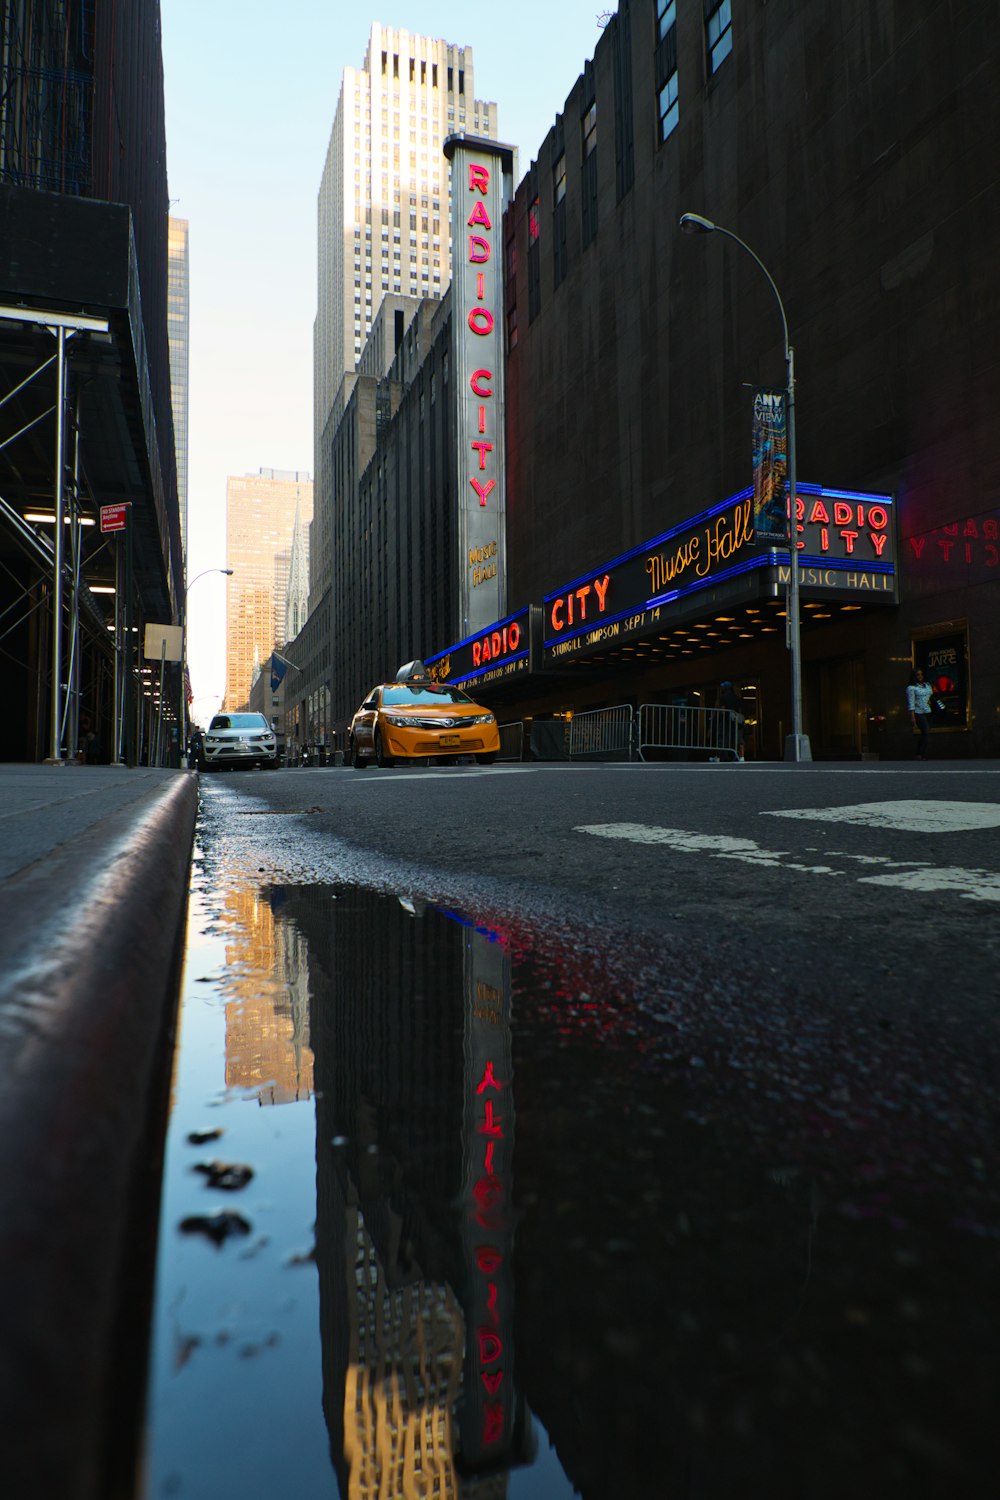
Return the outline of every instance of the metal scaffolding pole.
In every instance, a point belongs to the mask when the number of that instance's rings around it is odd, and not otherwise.
[[[52,602],[50,749],[47,764],[64,764],[61,749],[62,685],[62,633],[63,491],[65,373],[65,351],[66,329],[60,325],[56,330],[57,344],[57,381],[54,510],[55,523]]]

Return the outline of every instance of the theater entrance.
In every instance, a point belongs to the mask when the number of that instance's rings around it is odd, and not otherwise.
[[[814,759],[858,759],[869,750],[864,664],[862,655],[857,655],[810,663],[805,673],[806,719]]]

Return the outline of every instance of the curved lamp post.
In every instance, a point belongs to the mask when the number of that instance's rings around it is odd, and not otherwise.
[[[194,584],[202,577],[215,573],[232,576],[235,571],[231,568],[212,567],[204,570],[193,578],[185,588],[184,603],[181,625],[182,630],[181,649],[181,712],[179,749],[181,757],[186,757],[187,703],[186,631],[187,596]]]
[[[794,351],[789,341],[787,321],[783,304],[775,282],[760,258],[739,236],[699,214],[683,213],[678,225],[685,234],[703,234],[718,233],[733,241],[749,254],[765,276],[775,296],[781,316],[787,372],[787,428],[789,507],[789,583],[787,621],[787,634],[791,663],[792,731],[785,739],[784,756],[785,761],[812,761],[809,737],[803,733],[799,571],[797,536],[797,488],[794,379]]]

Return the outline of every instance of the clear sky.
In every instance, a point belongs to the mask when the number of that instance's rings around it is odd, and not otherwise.
[[[375,7],[332,0],[161,0],[169,183],[173,215],[189,220],[191,276],[188,580],[225,563],[225,477],[266,468],[312,470],[312,328],[316,306],[316,200],[344,66],[362,66],[372,21],[473,48],[476,97],[498,103],[499,138],[517,147],[523,176],[600,37],[600,17],[616,7],[589,0],[510,0],[475,7],[448,0],[396,0]],[[210,574],[189,595],[188,651],[195,702],[192,716],[205,722],[223,693],[225,677],[224,577]]]

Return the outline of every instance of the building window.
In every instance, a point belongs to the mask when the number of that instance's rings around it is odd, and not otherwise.
[[[553,221],[553,287],[557,289],[565,278],[568,267],[566,187],[566,161],[564,151],[558,158],[553,169],[553,192],[554,198]]]
[[[664,142],[676,128],[679,120],[679,81],[677,55],[676,4],[665,0],[657,0],[658,34],[655,51],[655,79],[657,94],[660,143]]]
[[[585,108],[581,118],[582,150],[582,241],[585,248],[596,236],[598,214],[597,179],[597,111],[596,100],[591,93],[589,104]]]
[[[529,207],[528,230],[529,246],[537,243],[540,237],[540,222],[539,199],[536,194]]]
[[[706,18],[705,22],[709,76],[713,75],[732,50],[732,25],[731,0],[721,0]]]
[[[665,141],[678,124],[679,114],[678,91],[678,75],[675,70],[670,76],[659,92],[660,140]]]
[[[590,105],[584,114],[582,123],[583,145],[583,159],[588,158],[596,148],[597,136],[597,108],[595,99]]]
[[[516,346],[518,341],[517,318],[517,306],[513,306],[508,309],[507,316],[507,342],[508,352]]]
[[[657,0],[657,31],[658,39],[662,40],[676,22],[676,0]]]
[[[528,250],[528,305],[529,321],[533,321],[540,311],[541,301],[540,250],[540,245],[537,240]]]

